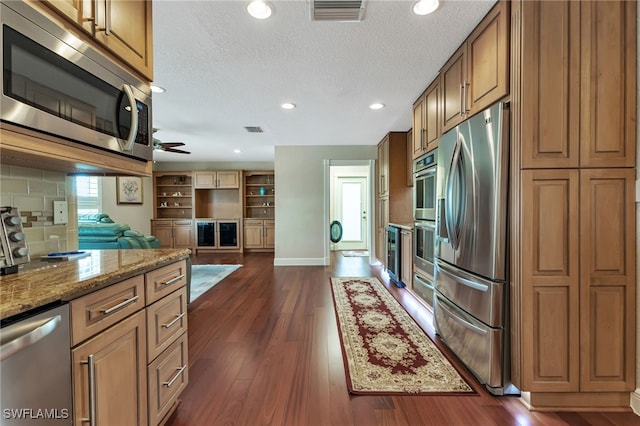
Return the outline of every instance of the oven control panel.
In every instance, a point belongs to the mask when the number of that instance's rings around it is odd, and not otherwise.
[[[0,267],[7,267],[15,266],[30,261],[30,257],[28,247],[26,243],[25,235],[23,231],[22,222],[18,209],[14,207],[0,207],[0,214],[1,228],[0,243],[2,250],[2,254],[0,258]]]

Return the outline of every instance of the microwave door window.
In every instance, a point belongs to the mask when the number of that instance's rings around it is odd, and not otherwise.
[[[90,129],[97,130],[110,136],[118,137],[117,120],[116,112],[121,95],[121,91],[104,82],[66,59],[22,35],[5,25],[3,29],[3,42],[4,94],[47,113]]]

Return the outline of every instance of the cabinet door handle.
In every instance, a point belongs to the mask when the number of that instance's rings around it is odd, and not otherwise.
[[[120,303],[112,307],[107,309],[101,310],[101,313],[107,315],[117,310],[122,308],[127,305],[136,301],[139,297],[140,296],[134,296],[133,298],[127,299]]]
[[[163,324],[162,327],[167,328],[169,328],[179,321],[182,318],[187,314],[184,312],[179,314],[177,314],[175,319],[170,322],[166,324]]]
[[[465,79],[463,82],[463,114],[467,114],[469,112],[467,106],[467,86],[468,84]]]
[[[183,274],[182,274],[178,276],[165,282],[163,282],[160,284],[167,286],[171,285],[177,282],[186,276]]]
[[[459,89],[460,111],[459,109],[460,115],[463,115],[464,113],[464,94],[463,96],[464,87],[463,89],[464,84],[465,83],[461,84],[460,83]]]
[[[183,365],[182,367],[178,368],[176,374],[167,382],[165,382],[162,384],[166,387],[170,387],[178,378],[187,367],[187,365]]]
[[[87,361],[81,361],[80,364],[84,365],[88,365],[88,372],[89,394],[89,418],[82,418],[81,422],[85,423],[88,422],[91,426],[95,426],[96,422],[96,411],[95,388],[96,390],[95,381],[95,371],[94,354],[89,355]]]

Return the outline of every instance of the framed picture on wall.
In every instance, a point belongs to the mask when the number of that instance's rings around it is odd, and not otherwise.
[[[125,176],[121,177],[116,177],[117,199],[117,204],[143,204],[143,194],[142,177],[137,177]]]

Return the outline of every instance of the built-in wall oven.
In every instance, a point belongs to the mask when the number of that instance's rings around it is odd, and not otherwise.
[[[151,96],[149,85],[112,63],[103,55],[63,28],[55,24],[23,1],[0,2],[0,42],[2,49],[0,60],[3,71],[3,89],[0,95],[0,119],[4,122],[145,161],[152,159]]]
[[[430,307],[432,307],[434,291],[434,273],[435,269],[434,262],[434,254],[436,233],[435,222],[436,216],[437,148],[414,160],[413,170],[414,174],[414,248],[413,260],[414,266],[413,291],[419,297]]]
[[[429,220],[434,221],[436,217],[436,193],[437,149],[435,149],[414,161],[414,220]]]

